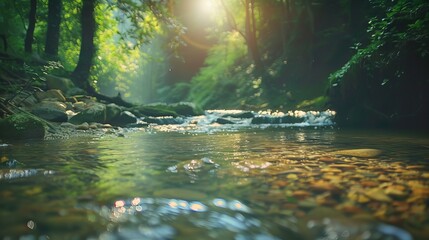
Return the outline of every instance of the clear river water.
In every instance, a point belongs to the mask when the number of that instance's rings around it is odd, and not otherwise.
[[[210,122],[206,116],[187,120],[181,125],[150,126],[146,128],[127,130],[119,136],[106,134],[98,137],[87,136],[38,141],[4,142],[0,144],[0,239],[113,239],[251,239],[260,240],[283,239],[399,239],[429,239],[429,142],[426,134],[400,132],[343,130],[331,125],[327,119],[303,124],[248,124],[242,118],[240,124],[222,124]]]

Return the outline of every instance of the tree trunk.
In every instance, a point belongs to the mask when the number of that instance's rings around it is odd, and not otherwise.
[[[48,14],[47,29],[45,47],[45,54],[50,57],[54,58],[58,58],[58,53],[60,33],[61,14],[62,8],[62,0],[49,0],[48,5]]]
[[[314,56],[313,52],[314,48],[314,35],[315,31],[314,22],[314,15],[311,7],[311,3],[310,0],[305,0],[304,2],[307,21],[307,26],[309,30],[308,30],[306,38],[308,39],[307,47],[306,52],[306,60],[308,64],[308,71],[311,71],[312,65],[314,60]]]
[[[254,7],[254,0],[246,0],[245,3],[245,30],[246,40],[251,57],[255,65],[256,69],[260,68],[262,64],[261,61],[257,44],[256,31],[256,25]]]
[[[95,54],[95,48],[94,39],[96,28],[96,24],[94,12],[95,12],[95,5],[96,0],[83,0],[83,4],[81,12],[81,26],[82,30],[81,35],[81,44],[79,58],[78,63],[76,67],[71,76],[76,85],[83,89],[93,93],[93,89],[90,84],[89,81],[90,70],[92,66],[92,61]]]
[[[3,43],[4,54],[5,53],[6,53],[8,49],[8,44],[6,34],[0,34],[0,38],[2,39]]]
[[[26,53],[32,53],[32,47],[34,35],[35,26],[36,22],[36,14],[37,4],[37,0],[31,0],[30,3],[30,9],[28,17],[28,26],[24,43],[24,49]]]

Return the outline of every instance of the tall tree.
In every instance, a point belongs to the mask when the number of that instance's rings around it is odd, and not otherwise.
[[[239,29],[237,22],[231,10],[229,9],[224,0],[221,0],[220,2],[225,12],[226,16],[227,24],[228,22],[230,28],[240,33],[246,42],[247,47],[251,58],[257,69],[262,67],[262,63],[259,50],[257,36],[257,27],[255,13],[255,0],[247,0],[243,1],[245,12],[245,21],[244,32]]]
[[[48,14],[47,29],[45,47],[45,54],[50,57],[56,58],[58,55],[59,42],[60,34],[61,14],[62,10],[62,0],[49,0],[48,5]]]
[[[31,0],[30,3],[30,9],[28,17],[28,25],[24,42],[24,49],[26,53],[32,53],[32,46],[34,37],[34,33],[36,21],[36,20],[37,0]]]
[[[95,12],[96,0],[83,0],[83,3],[81,13],[81,44],[79,58],[77,65],[71,76],[73,80],[77,85],[83,89],[93,92],[93,89],[90,84],[89,81],[90,70],[92,65],[93,58],[95,54],[95,45],[94,40],[96,28]]]
[[[257,68],[260,68],[262,64],[259,51],[257,39],[257,33],[255,13],[255,0],[245,0],[245,32],[247,45],[253,61]]]

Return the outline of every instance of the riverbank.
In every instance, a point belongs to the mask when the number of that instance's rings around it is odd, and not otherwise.
[[[127,103],[125,107],[111,102],[124,102],[119,95],[115,98],[105,97],[112,101],[100,100],[95,97],[87,95],[82,89],[76,88],[70,79],[48,75],[44,90],[39,89],[35,92],[31,92],[24,88],[17,92],[12,91],[0,95],[1,104],[0,109],[0,139],[39,139],[66,138],[71,136],[90,135],[98,136],[108,134],[122,135],[123,129],[146,127],[150,123],[161,124],[164,118],[177,118],[204,114],[201,110],[191,103],[136,105]]]
[[[193,104],[185,102],[171,104],[159,103],[147,105],[139,105],[127,104],[123,106],[85,94],[83,90],[76,88],[69,79],[50,76],[46,84],[47,90],[33,93],[24,92],[11,94],[2,96],[2,117],[0,121],[0,139],[61,139],[73,137],[88,136],[98,137],[108,135],[122,137],[124,133],[133,129],[145,128],[150,125],[159,126],[171,125],[180,126],[185,130],[194,129],[209,132],[211,128],[221,126],[247,127],[251,125],[256,125],[260,127],[265,127],[269,125],[306,126],[329,126],[334,125],[333,119],[336,113],[330,110],[322,111],[293,111],[283,112],[267,110],[258,112],[242,110],[217,110],[203,111]],[[119,95],[115,98],[103,98],[117,102],[124,102]]]

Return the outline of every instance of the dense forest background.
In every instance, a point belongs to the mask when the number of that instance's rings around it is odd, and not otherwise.
[[[0,22],[1,92],[6,94],[30,88],[44,88],[47,74],[70,78],[81,89],[94,96],[119,96],[126,101],[137,104],[190,101],[205,109],[215,108],[270,109],[286,110],[295,109],[333,109],[337,111],[337,122],[344,126],[395,127],[413,126],[427,128],[429,95],[429,2],[425,0],[191,0],[152,0],[144,1],[122,0],[5,0],[0,2]],[[23,73],[30,81],[19,81],[12,77],[17,72]]]

